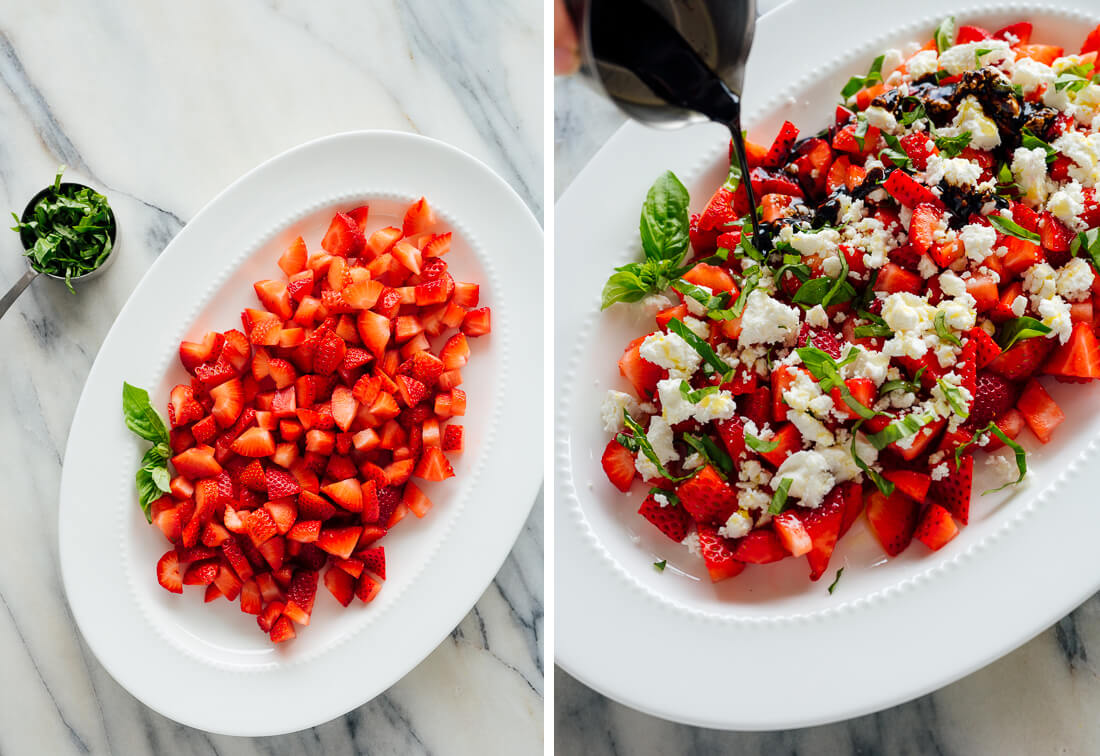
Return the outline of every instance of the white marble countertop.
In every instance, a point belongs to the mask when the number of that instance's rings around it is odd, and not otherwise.
[[[905,754],[912,756],[991,754],[1100,754],[1100,719],[1095,715],[1100,699],[1100,593],[1021,648],[977,672],[932,694],[878,713],[832,725],[782,732],[732,733],[674,724],[633,710],[596,693],[558,668],[555,672],[555,749],[558,754],[594,756],[668,754],[724,754],[776,756],[785,754]],[[558,79],[555,83],[555,193],[559,196],[625,119],[617,109],[577,79]],[[781,4],[774,0],[758,0],[758,9],[765,12]]]
[[[543,728],[543,509],[540,496],[521,537],[494,582],[448,640],[390,691],[338,720],[294,735],[261,739],[222,738],[177,725],[141,705],[106,674],[75,631],[61,587],[57,550],[57,498],[62,456],[76,402],[101,341],[129,294],[154,258],[197,210],[240,174],[290,146],[331,133],[372,127],[412,131],[445,140],[483,160],[503,176],[541,217],[543,176],[541,79],[542,7],[540,0],[384,2],[261,0],[150,3],[139,0],[100,0],[95,3],[1,0],[0,10],[0,207],[18,210],[64,164],[108,193],[120,221],[123,254],[107,275],[71,295],[61,286],[38,280],[0,323],[0,469],[4,483],[0,520],[5,543],[0,576],[0,754],[94,754],[540,753]],[[15,235],[9,233],[0,256],[0,284],[13,282],[25,270]],[[461,701],[444,694],[459,683],[479,694]]]

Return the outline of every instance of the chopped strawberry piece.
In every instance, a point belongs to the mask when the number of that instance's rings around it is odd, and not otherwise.
[[[680,542],[686,537],[692,521],[691,517],[683,507],[669,504],[661,505],[652,493],[643,502],[638,511],[642,516],[673,541]]]
[[[958,528],[947,509],[934,503],[928,506],[921,518],[916,528],[914,537],[933,551],[937,551],[958,534]]]
[[[943,463],[947,466],[948,474],[946,478],[932,481],[929,491],[929,499],[941,505],[965,525],[968,519],[973,479],[973,456],[966,455],[961,457],[957,468],[953,456],[948,457]]]
[[[703,524],[698,527],[697,538],[703,558],[712,582],[717,582],[736,576],[744,570],[744,562],[736,559],[730,547],[730,542],[717,534],[717,530],[714,526]]]
[[[157,579],[160,585],[170,592],[177,593],[183,593],[182,585],[183,585],[180,573],[179,557],[175,550],[170,550],[163,555],[158,562],[156,567]]]
[[[1058,406],[1038,381],[1033,378],[1026,385],[1017,402],[1017,408],[1023,415],[1028,426],[1040,441],[1045,444],[1051,440],[1054,429],[1065,420],[1065,414]]]
[[[726,521],[737,506],[737,497],[732,488],[724,481],[710,465],[705,465],[696,475],[679,485],[676,492],[683,507],[696,522],[720,525]]]
[[[867,517],[872,530],[889,556],[897,556],[910,544],[917,523],[918,503],[897,489],[889,498],[876,490],[869,494],[866,505]]]

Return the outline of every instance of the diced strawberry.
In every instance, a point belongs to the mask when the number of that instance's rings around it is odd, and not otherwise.
[[[440,481],[454,476],[453,468],[441,449],[437,447],[429,447],[424,450],[423,455],[415,467],[414,475],[427,481]]]
[[[365,246],[365,237],[357,221],[349,215],[344,213],[337,213],[334,217],[320,244],[329,254],[343,258],[360,256]]]
[[[933,204],[920,204],[913,210],[909,228],[909,242],[922,254],[927,253],[933,245],[935,232],[938,230],[944,216],[944,212]]]
[[[777,445],[772,451],[759,453],[761,457],[775,467],[778,468],[787,457],[801,449],[802,439],[797,429],[792,423],[785,423],[777,428],[771,441]]]
[[[973,428],[983,428],[991,421],[998,417],[1013,405],[1016,395],[1016,388],[1012,383],[1002,376],[987,370],[983,370],[977,373],[975,393],[968,420],[967,426]]]
[[[1044,363],[1042,371],[1047,374],[1084,381],[1100,378],[1100,345],[1090,325],[1084,322],[1078,322],[1073,327],[1069,340],[1064,344],[1058,345]]]
[[[342,508],[348,511],[357,513],[362,511],[362,491],[359,481],[354,478],[348,478],[323,486],[320,490]]]
[[[914,537],[934,551],[939,550],[957,535],[958,528],[950,514],[944,507],[933,503],[926,509],[917,526]]]
[[[737,506],[737,498],[735,493],[710,465],[706,465],[693,477],[679,484],[676,493],[680,500],[681,505],[696,522],[719,525],[725,522]]]
[[[402,230],[405,237],[412,236],[428,230],[435,222],[434,212],[424,197],[421,197],[408,208],[403,219]]]
[[[923,292],[925,285],[924,281],[919,275],[905,270],[894,263],[889,262],[880,269],[874,285],[874,290],[889,293],[906,292],[918,294]]]
[[[326,552],[343,559],[350,557],[358,542],[362,529],[359,525],[350,527],[322,529],[316,542],[317,546]]]
[[[324,585],[340,604],[345,607],[349,605],[354,595],[355,583],[355,579],[345,571],[334,566],[330,566],[326,572],[324,578]]]
[[[213,477],[222,471],[222,466],[214,459],[214,450],[211,446],[201,445],[186,450],[174,456],[171,461],[177,472],[184,477],[191,480],[197,480],[202,478]]]
[[[918,183],[910,176],[902,170],[893,170],[883,184],[883,188],[901,204],[915,209],[923,204],[929,204],[939,208],[943,207],[943,202],[926,187]]]
[[[295,638],[296,634],[293,625],[285,614],[278,617],[270,631],[270,638],[273,643],[281,643]]]
[[[1049,66],[1058,58],[1063,57],[1064,49],[1056,46],[1032,44],[1018,44],[1014,47],[1018,57],[1029,58],[1045,64]]]
[[[896,488],[918,502],[923,502],[927,495],[931,480],[928,474],[902,469],[886,470],[881,475],[887,480],[895,484]]]
[[[926,170],[929,157],[939,153],[934,144],[928,146],[931,141],[925,132],[914,132],[901,138],[900,142],[904,151],[912,163],[914,168],[920,171]]]
[[[246,430],[232,443],[231,447],[233,451],[242,456],[255,458],[268,456],[275,452],[275,441],[270,431],[254,427]]]
[[[692,521],[684,507],[672,505],[661,506],[651,493],[643,502],[637,512],[673,541],[680,542],[686,537]]]
[[[374,580],[364,572],[357,581],[355,596],[365,603],[369,603],[376,597],[382,586],[381,583]]]
[[[811,580],[818,580],[826,570],[843,525],[846,512],[850,506],[858,513],[861,508],[861,487],[857,482],[835,486],[829,493],[820,507],[805,511],[801,516],[802,523],[811,541],[811,548],[807,554]]]
[[[787,511],[773,517],[773,527],[777,536],[784,547],[791,555],[797,557],[809,553],[813,547],[813,542],[809,533],[796,513],[792,511]]]
[[[636,475],[635,466],[635,460],[633,454],[613,438],[607,445],[600,460],[606,474],[611,483],[623,492],[629,491]]]
[[[889,556],[895,556],[904,551],[911,541],[917,522],[918,506],[915,501],[900,491],[896,491],[888,497],[876,490],[868,494],[866,507],[868,522],[883,548]]]
[[[1044,445],[1051,440],[1054,429],[1065,420],[1065,414],[1058,406],[1038,381],[1033,378],[1026,385],[1017,402],[1017,408],[1023,415],[1028,426]]]
[[[1052,340],[1042,337],[1035,337],[1022,339],[989,363],[987,369],[999,374],[1010,380],[1017,381],[1030,377],[1041,368],[1053,346]]]
[[[489,333],[491,329],[490,322],[491,313],[489,307],[483,307],[467,312],[463,318],[460,331],[469,337],[475,337],[484,335]]]
[[[735,559],[730,546],[730,542],[717,534],[717,530],[713,525],[703,524],[698,527],[697,537],[703,558],[712,582],[718,582],[736,576],[744,570],[744,563]]]
[[[976,366],[980,369],[985,367],[1003,352],[1001,349],[989,334],[980,328],[976,327],[967,333],[970,340],[976,344]]]
[[[182,341],[179,348],[180,360],[186,370],[194,375],[196,369],[201,365],[218,357],[223,346],[224,336],[216,332],[207,332],[204,336],[202,342],[197,342]]]
[[[953,456],[949,456],[945,463],[948,469],[948,477],[932,481],[929,491],[929,499],[941,505],[964,524],[968,523],[968,519],[973,479],[973,456],[966,455],[961,457],[957,468]]]
[[[993,33],[993,38],[1009,42],[1011,45],[1021,44],[1025,45],[1029,43],[1033,25],[1029,22],[1018,22],[1005,27]]]
[[[179,557],[175,550],[170,550],[163,555],[159,560],[156,566],[157,579],[160,585],[170,592],[177,593],[183,593],[182,585],[183,585],[180,573]]]
[[[219,568],[218,573],[214,580],[214,583],[225,597],[230,601],[234,601],[239,594],[243,584],[242,580],[227,566],[223,564]]]
[[[758,528],[751,531],[744,537],[739,540],[733,552],[733,558],[741,562],[757,564],[765,564],[781,560],[791,555],[771,528]]]

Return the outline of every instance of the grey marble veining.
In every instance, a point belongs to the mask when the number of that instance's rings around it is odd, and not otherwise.
[[[929,756],[1100,754],[1100,663],[1100,593],[1029,643],[981,670],[931,694],[878,713],[835,724],[791,731],[740,733],[703,729],[669,722],[627,708],[595,692],[561,670],[555,669],[555,751],[563,756],[657,756],[729,754],[740,756],[834,756],[839,754]],[[626,118],[617,109],[579,81],[558,78],[555,82],[555,193],[559,196]],[[730,681],[730,706],[736,706],[737,695],[752,694]],[[764,13],[781,3],[765,0],[757,8]]]
[[[0,532],[5,533],[0,580],[0,754],[465,754],[541,752],[543,675],[543,510],[541,494],[511,555],[473,610],[432,654],[383,696],[332,722],[293,735],[255,739],[224,738],[181,726],[147,709],[112,680],[81,641],[67,608],[58,572],[57,521],[58,483],[66,437],[84,381],[109,326],[147,267],[198,209],[241,173],[293,145],[331,133],[368,127],[413,131],[450,142],[492,166],[542,215],[542,88],[542,6],[537,0],[410,0],[269,0],[149,3],[138,0],[0,2],[0,207],[18,210],[66,162],[72,177],[89,179],[108,193],[121,225],[120,257],[107,275],[80,288],[77,297],[46,280],[37,281],[0,322]],[[0,233],[0,286],[14,281],[25,269],[14,233]]]

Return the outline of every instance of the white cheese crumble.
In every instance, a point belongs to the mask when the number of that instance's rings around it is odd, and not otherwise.
[[[1063,185],[1049,197],[1046,209],[1050,212],[1069,228],[1078,231],[1086,230],[1087,226],[1079,217],[1085,208],[1085,201],[1081,185],[1076,179]]]
[[[730,419],[736,412],[736,403],[731,393],[724,390],[702,396],[697,404],[686,399],[680,390],[681,378],[659,380],[657,388],[662,408],[662,417],[672,426],[693,418],[704,424],[712,421]]]
[[[726,521],[724,525],[718,529],[718,534],[723,537],[730,539],[735,539],[740,538],[747,534],[753,527],[753,520],[745,510],[740,509],[733,512]]]
[[[967,258],[972,261],[980,263],[993,254],[993,249],[997,239],[997,233],[992,227],[980,224],[971,224],[963,227],[959,233],[959,238],[963,243]]]
[[[800,323],[798,308],[788,306],[755,289],[748,297],[742,319],[742,331],[739,341],[742,344],[795,343]]]
[[[615,390],[608,390],[601,405],[601,416],[605,431],[609,433],[615,433],[624,427],[624,410],[630,413],[633,418],[639,414],[639,405],[631,395]]]
[[[644,339],[640,349],[640,356],[645,360],[669,371],[670,377],[688,379],[698,370],[702,360],[701,356],[681,337],[673,333],[655,332]]]
[[[960,104],[950,127],[939,132],[945,136],[957,136],[965,132],[969,132],[971,136],[970,146],[982,150],[991,150],[999,145],[1001,141],[998,128],[995,122],[986,115],[979,101],[972,95],[967,95]]]
[[[1050,184],[1047,173],[1046,151],[1041,148],[1030,149],[1021,147],[1014,150],[1011,168],[1018,185],[1024,194],[1024,199],[1034,206],[1044,203],[1050,190]]]
[[[911,57],[906,65],[908,73],[912,80],[917,80],[927,75],[935,72],[939,67],[939,58],[935,50],[924,50]]]
[[[680,458],[673,445],[673,434],[670,426],[662,417],[656,416],[651,419],[646,435],[649,442],[662,465]],[[645,481],[661,477],[660,471],[655,464],[640,450],[636,455],[635,468]]]
[[[1083,186],[1095,187],[1100,179],[1100,134],[1086,135],[1076,131],[1068,131],[1052,143],[1053,147],[1070,159],[1072,163],[1068,169],[1069,175]]]
[[[787,457],[776,472],[771,481],[772,490],[776,490],[783,478],[789,478],[791,481],[788,496],[799,499],[801,505],[808,508],[815,508],[821,505],[826,495],[835,485],[835,479],[825,458],[815,451],[798,451]]]
[[[928,157],[925,175],[927,184],[934,185],[946,180],[948,184],[955,186],[973,186],[977,184],[982,174],[982,167],[976,162],[959,157],[944,159],[935,154]]]
[[[1069,302],[1078,301],[1085,298],[1090,292],[1094,277],[1092,266],[1081,258],[1072,258],[1057,272],[1057,293]]]
[[[955,75],[987,66],[1001,64],[1007,61],[1015,61],[1015,54],[1010,48],[1006,41],[993,39],[984,39],[976,42],[966,43],[953,46],[942,52],[939,57],[939,65],[951,75]],[[985,51],[979,57],[978,50]]]

